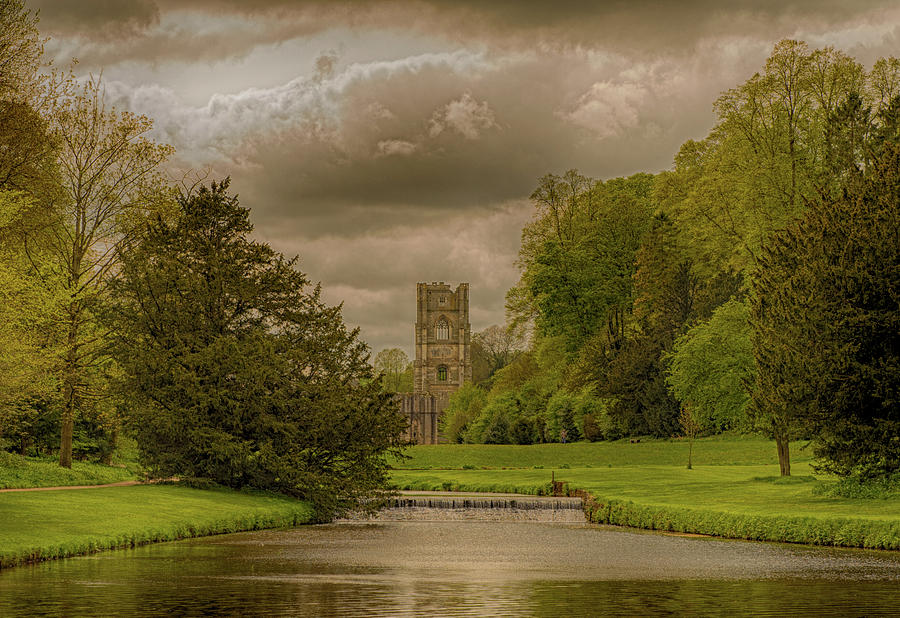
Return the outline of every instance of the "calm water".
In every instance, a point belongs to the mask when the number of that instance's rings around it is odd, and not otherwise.
[[[0,571],[0,615],[310,615],[395,616],[418,615],[795,615],[900,615],[900,554],[826,549],[666,536],[555,522],[477,521],[383,521],[349,522],[279,531],[245,533],[150,546]]]

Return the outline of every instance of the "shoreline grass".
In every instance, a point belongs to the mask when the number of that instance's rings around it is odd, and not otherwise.
[[[549,493],[551,476],[566,483],[568,491],[582,490],[586,498],[586,515],[593,522],[648,529],[767,541],[900,550],[900,498],[836,498],[821,490],[833,480],[814,476],[809,455],[793,458],[792,477],[780,477],[773,443],[757,438],[715,438],[696,441],[694,451],[694,469],[686,470],[687,443],[667,440],[644,441],[640,443],[585,443],[523,447],[474,445],[450,445],[411,447],[407,453],[413,457],[396,465],[391,477],[399,489]],[[506,465],[515,458],[524,465],[514,468]]]
[[[18,565],[158,542],[242,531],[293,526],[313,522],[316,514],[309,503],[269,493],[195,489],[173,485],[138,485],[134,486],[95,489],[5,493],[0,496],[0,569]]]

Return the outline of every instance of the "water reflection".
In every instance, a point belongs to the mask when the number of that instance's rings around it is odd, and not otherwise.
[[[221,614],[329,615],[556,615],[641,614],[870,615],[897,611],[895,598],[900,572],[900,556],[890,553],[783,546],[661,536],[570,524],[526,522],[403,522],[341,523],[225,536],[152,546],[13,569],[0,573],[0,615]]]

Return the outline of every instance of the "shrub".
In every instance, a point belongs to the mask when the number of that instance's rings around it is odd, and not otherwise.
[[[470,424],[465,433],[465,440],[469,442],[498,444],[509,443],[509,433],[512,420],[518,416],[519,407],[517,398],[514,392],[505,392],[495,397],[484,406],[480,413]]]
[[[586,439],[590,441],[595,441],[603,439],[604,435],[600,425],[600,420],[606,411],[605,401],[593,395],[589,390],[585,390],[579,396],[576,402],[574,412],[575,421],[581,435]]]
[[[900,474],[895,474],[889,478],[865,479],[856,476],[846,477],[834,483],[821,483],[812,490],[814,494],[841,498],[862,499],[888,499],[900,495]]]
[[[478,417],[487,400],[487,393],[481,388],[471,383],[465,383],[462,387],[452,394],[440,420],[440,432],[449,442],[461,443],[465,441],[466,431],[473,420]]]
[[[561,389],[553,395],[548,402],[546,410],[546,420],[547,436],[550,441],[561,441],[562,431],[566,432],[566,441],[574,442],[581,438],[581,433],[575,421],[575,409],[578,404],[578,396]]]

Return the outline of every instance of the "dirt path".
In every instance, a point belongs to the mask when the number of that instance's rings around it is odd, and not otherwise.
[[[113,483],[97,485],[58,486],[54,487],[19,488],[0,489],[0,493],[5,492],[18,492],[41,491],[62,490],[85,489],[102,488],[128,486],[143,484],[141,481],[131,480],[133,481],[122,481]]]

